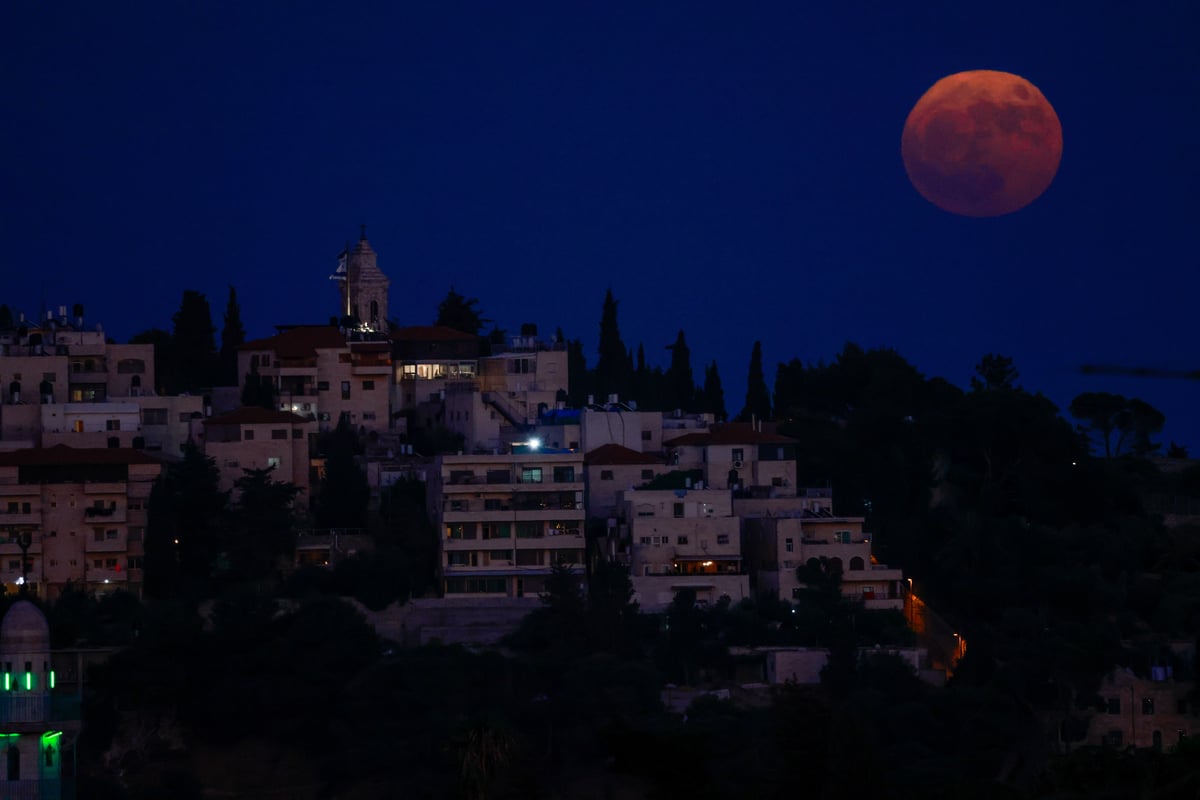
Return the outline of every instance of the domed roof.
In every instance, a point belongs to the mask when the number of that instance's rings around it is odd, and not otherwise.
[[[38,607],[28,600],[18,600],[9,609],[0,623],[0,654],[24,653],[48,651],[50,642],[49,627],[46,617]]]

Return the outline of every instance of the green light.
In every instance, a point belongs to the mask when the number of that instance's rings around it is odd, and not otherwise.
[[[9,692],[12,688],[12,684],[11,673],[5,672],[4,675],[4,690]]]
[[[32,672],[25,672],[25,687],[28,692],[32,690]]]
[[[43,742],[47,742],[59,737],[63,735],[63,731],[56,731],[54,732],[50,732],[43,734],[41,738]]]
[[[50,689],[54,689],[56,685],[55,671],[51,670],[49,673],[49,678],[48,680]]]

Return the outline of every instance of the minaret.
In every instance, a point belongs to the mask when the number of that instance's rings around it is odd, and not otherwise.
[[[341,297],[341,315],[355,317],[364,330],[383,332],[387,330],[389,278],[377,267],[377,256],[365,236],[365,226],[363,224],[359,242],[352,248],[348,248],[339,258],[339,266],[332,278],[339,280]]]
[[[29,600],[21,598],[12,605],[0,623],[0,739],[0,769],[7,784],[0,780],[0,786],[22,786],[20,797],[58,798],[62,796],[62,762],[65,745],[70,747],[79,729],[78,715],[52,711],[51,697],[55,692],[55,675],[51,661],[49,628],[44,614]]]

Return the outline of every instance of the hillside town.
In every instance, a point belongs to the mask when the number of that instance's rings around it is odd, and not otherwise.
[[[37,773],[29,752],[45,754],[38,791],[67,791],[53,752],[75,758],[86,679],[85,658],[100,664],[123,649],[102,641],[75,641],[51,652],[47,614],[61,604],[170,597],[212,602],[230,588],[344,584],[340,590],[390,652],[433,646],[543,653],[581,633],[583,622],[562,623],[560,609],[604,594],[615,570],[628,583],[620,607],[634,609],[666,638],[665,683],[655,697],[667,712],[686,716],[698,698],[762,708],[782,689],[826,684],[843,654],[833,635],[804,636],[799,618],[813,607],[823,626],[845,617],[854,630],[852,662],[888,655],[932,692],[955,683],[957,669],[972,667],[971,615],[937,585],[946,565],[924,562],[915,545],[879,548],[872,525],[888,520],[836,468],[809,469],[845,418],[806,439],[801,419],[773,415],[764,382],[755,408],[755,357],[745,411],[727,415],[714,362],[696,387],[681,330],[670,369],[655,392],[634,380],[644,367],[606,385],[580,372],[575,344],[524,320],[515,333],[483,330],[472,300],[451,291],[435,325],[397,323],[421,315],[389,305],[390,282],[364,233],[336,260],[328,321],[279,325],[270,337],[245,338],[232,290],[219,352],[209,321],[206,346],[186,351],[187,319],[203,296],[187,293],[173,332],[117,343],[76,304],[31,314],[7,310],[0,327],[0,578],[12,606],[0,632],[5,688],[2,725],[14,728],[8,776]],[[1200,732],[1194,677],[1196,639],[1173,633],[1135,664],[1106,653],[1093,704],[1052,703],[1032,715],[1047,725],[1043,752],[1065,754],[1083,746],[1163,751]],[[702,641],[735,613],[758,614],[763,635],[720,633],[721,658],[704,657]],[[939,453],[926,506],[954,505],[953,453]],[[982,572],[991,545],[981,538],[977,552],[956,556],[955,581]],[[78,701],[58,716],[15,700],[49,695],[71,693]],[[695,651],[676,651],[674,621],[696,615]],[[887,480],[893,490],[916,478],[898,467]],[[981,392],[1011,388],[985,372]],[[374,568],[395,551],[403,554],[398,569]],[[774,400],[782,391],[792,365],[780,365]],[[669,385],[673,373],[687,376],[682,393]],[[612,796],[637,796],[637,789],[616,787]],[[1189,508],[1174,523],[1189,524]]]

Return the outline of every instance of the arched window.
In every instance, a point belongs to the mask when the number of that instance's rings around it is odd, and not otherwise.
[[[849,564],[849,571],[860,571],[864,569],[864,558],[855,556],[851,558]]]
[[[131,384],[130,384],[132,388],[141,388],[141,375],[133,375],[131,378]]]
[[[20,780],[20,752],[15,744],[9,746],[7,753],[7,780],[14,781]]]
[[[839,557],[835,557],[828,560],[827,569],[830,574],[843,574],[843,562]]]
[[[370,319],[373,324],[379,321],[379,305],[376,300],[372,300],[370,304]]]

